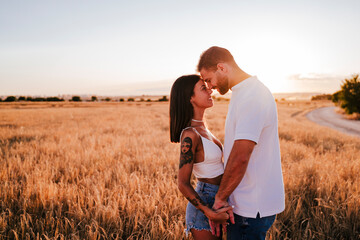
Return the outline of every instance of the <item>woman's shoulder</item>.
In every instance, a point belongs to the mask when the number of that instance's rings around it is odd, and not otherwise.
[[[198,134],[194,128],[192,127],[188,127],[186,128],[182,131],[181,140],[182,142],[185,138],[189,138],[193,140],[193,141],[197,141],[199,138]]]

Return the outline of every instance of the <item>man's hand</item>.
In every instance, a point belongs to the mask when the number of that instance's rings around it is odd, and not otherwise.
[[[230,207],[230,206],[227,201],[224,201],[219,199],[215,197],[215,201],[213,207],[211,207],[215,210],[226,207]],[[233,211],[232,212],[233,207],[228,211],[227,212],[229,215],[230,222],[233,224],[235,224],[234,216]]]
[[[222,201],[219,199],[215,198],[215,202],[213,206],[213,210],[215,210],[215,212],[222,212],[226,211],[226,212],[228,215],[231,223],[233,224],[235,223],[234,219],[233,210],[232,212],[233,207],[230,207],[227,201]],[[210,226],[211,228],[212,234],[217,236],[220,237],[220,233],[221,233],[220,229],[220,225],[222,225],[223,231],[225,234],[226,230],[226,226],[228,225],[227,221],[220,222],[215,220],[211,220],[209,219]]]

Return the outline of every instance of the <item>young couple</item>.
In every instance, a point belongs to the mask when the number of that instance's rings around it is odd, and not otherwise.
[[[197,75],[188,75],[178,78],[172,86],[170,100],[170,130],[171,142],[181,142],[181,147],[178,180],[178,188],[189,201],[186,211],[186,233],[190,231],[195,239],[221,239],[222,232],[227,231],[227,239],[265,239],[266,233],[273,223],[277,214],[285,209],[284,190],[281,167],[276,103],[270,91],[254,76],[249,75],[239,68],[230,52],[224,48],[212,47],[201,54],[197,69],[201,76]],[[203,116],[206,109],[213,106],[213,101],[211,97],[212,89],[216,89],[221,94],[226,94],[230,88],[232,93],[225,125],[225,135],[224,146],[206,127]],[[191,177],[192,173],[197,179],[197,185],[195,189],[191,186]]]

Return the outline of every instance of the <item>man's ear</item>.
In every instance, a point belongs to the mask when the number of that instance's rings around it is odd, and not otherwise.
[[[227,65],[224,63],[218,63],[217,65],[217,69],[221,72],[226,73],[228,69],[227,70]]]

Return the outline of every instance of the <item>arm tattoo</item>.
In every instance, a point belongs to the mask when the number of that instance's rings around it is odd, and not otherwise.
[[[182,141],[181,146],[181,154],[180,158],[179,169],[186,164],[190,163],[192,162],[194,158],[192,150],[192,139],[189,137],[187,137]]]
[[[197,195],[196,194],[195,198],[191,199],[187,197],[186,198],[197,208],[201,211],[203,212],[202,210],[198,208],[199,204],[200,204],[204,206],[208,205]]]

